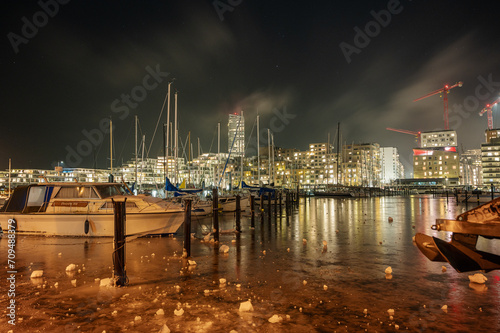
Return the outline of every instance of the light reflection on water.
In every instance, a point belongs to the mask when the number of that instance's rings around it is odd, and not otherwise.
[[[450,236],[430,229],[436,218],[454,218],[463,210],[450,200],[428,196],[354,199],[303,198],[292,216],[277,218],[268,224],[266,212],[263,224],[257,216],[255,230],[250,230],[248,217],[242,218],[243,234],[221,233],[221,243],[230,246],[229,254],[219,254],[212,244],[193,240],[191,247],[196,266],[188,268],[186,260],[180,259],[184,237],[142,238],[127,243],[126,251],[128,286],[124,288],[100,288],[94,279],[112,276],[112,240],[107,238],[97,239],[18,236],[16,252],[18,314],[23,320],[17,322],[16,331],[95,332],[158,331],[165,322],[173,332],[228,332],[233,329],[239,332],[270,332],[393,331],[396,323],[402,331],[500,331],[498,283],[500,276],[496,271],[484,274],[489,278],[485,286],[469,285],[468,274],[457,273],[447,264],[429,262],[413,244],[411,239],[417,231],[445,239]],[[255,312],[242,314],[238,312],[239,304],[251,297]],[[234,229],[234,216],[224,216],[221,221],[223,229]],[[44,269],[44,278],[40,281],[30,280],[31,271]],[[272,324],[267,321],[274,313],[284,317],[282,323]],[[71,263],[77,264],[81,272],[66,274],[65,269]],[[0,241],[0,253],[7,253],[7,243],[5,238]],[[392,279],[386,279],[384,271],[388,265],[393,269]],[[2,285],[1,304],[7,304],[6,288]],[[185,312],[182,316],[174,315],[178,302]],[[10,328],[4,315],[0,320],[0,328]],[[387,309],[395,309],[394,319],[389,319]],[[219,286],[219,278],[226,278],[227,286]],[[155,316],[157,309],[164,309],[165,316]],[[210,224],[210,218],[192,222]],[[487,248],[497,251],[497,245],[487,244]],[[441,310],[442,305],[448,305],[448,313]],[[6,268],[0,275],[5,282]],[[134,321],[136,316],[142,316],[142,321]],[[1,261],[6,267],[6,254]],[[443,265],[447,267],[446,273],[440,269]],[[366,307],[368,315],[362,313]]]

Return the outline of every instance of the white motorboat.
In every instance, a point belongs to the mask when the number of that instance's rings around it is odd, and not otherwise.
[[[225,211],[226,212],[232,212],[236,211],[236,197],[234,196],[222,196],[218,198],[219,200],[219,206],[224,214]],[[250,200],[249,196],[242,196],[240,199],[240,207],[241,211],[245,211],[249,209],[250,207]]]
[[[9,220],[15,220],[16,232],[21,233],[62,236],[87,236],[94,237],[114,235],[114,206],[112,201],[126,201],[126,222],[125,231],[126,235],[167,234],[176,232],[184,221],[184,211],[181,205],[145,195],[129,195],[123,185],[118,183],[43,183],[17,187],[10,198],[0,210],[0,224],[3,230],[7,230]]]

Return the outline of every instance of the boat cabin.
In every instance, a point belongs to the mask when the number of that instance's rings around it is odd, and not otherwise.
[[[17,187],[11,196],[0,210],[0,212],[13,212],[24,213],[45,212],[49,206],[58,207],[87,207],[90,201],[99,201],[115,195],[129,195],[129,193],[123,185],[118,183],[46,183],[44,184],[35,184]],[[104,209],[113,208],[106,201],[102,203]]]

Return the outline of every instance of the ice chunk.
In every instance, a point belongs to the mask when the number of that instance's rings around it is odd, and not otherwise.
[[[100,282],[100,287],[112,287],[114,286],[114,282],[112,278],[104,278],[106,279],[101,279]]]
[[[174,314],[177,316],[182,316],[184,314],[184,310],[182,308],[178,310],[176,310],[178,309],[174,310]]]
[[[32,272],[31,277],[31,278],[35,279],[33,278],[41,278],[43,275],[43,270],[36,270]]]
[[[469,287],[474,290],[478,292],[484,292],[488,289],[486,285],[485,284],[471,283],[473,282],[469,283]]]
[[[476,274],[468,276],[470,281],[471,282],[480,284],[484,284],[487,280],[487,279],[484,275],[480,273],[476,273]]]
[[[390,266],[385,269],[385,274],[392,274],[392,269]]]
[[[283,318],[275,314],[276,315],[274,315],[270,318],[267,320],[271,323],[277,323],[282,321],[283,319]]]
[[[67,272],[74,271],[76,269],[76,265],[75,264],[71,264],[67,266],[66,269]]]
[[[171,332],[167,325],[165,323],[160,330],[159,333],[169,333]]]
[[[388,309],[387,312],[389,315],[390,316],[394,316],[395,311],[393,310],[395,309]]]
[[[228,253],[229,249],[230,248],[226,245],[222,245],[219,249],[220,252],[224,253]]]
[[[163,316],[164,314],[164,310],[163,309],[159,309],[158,311],[157,309],[156,315],[159,316]]]
[[[239,312],[250,312],[254,310],[252,305],[251,300],[248,301],[240,303]]]

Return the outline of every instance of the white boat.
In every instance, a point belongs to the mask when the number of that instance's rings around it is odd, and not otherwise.
[[[225,211],[226,212],[232,212],[236,211],[236,197],[234,196],[222,196],[218,198],[219,202],[219,206],[224,214]],[[250,200],[249,196],[245,196],[244,198],[243,195],[240,199],[240,207],[241,211],[245,211],[249,209],[250,207]]]
[[[109,236],[114,236],[114,206],[112,201],[126,201],[126,222],[125,235],[167,234],[176,232],[184,221],[184,212],[181,205],[145,195],[129,195],[123,185],[118,183],[43,183],[17,187],[11,197],[0,210],[0,224],[3,230],[8,230],[8,220],[16,220],[16,232],[20,233],[62,236],[86,236],[90,237]]]

